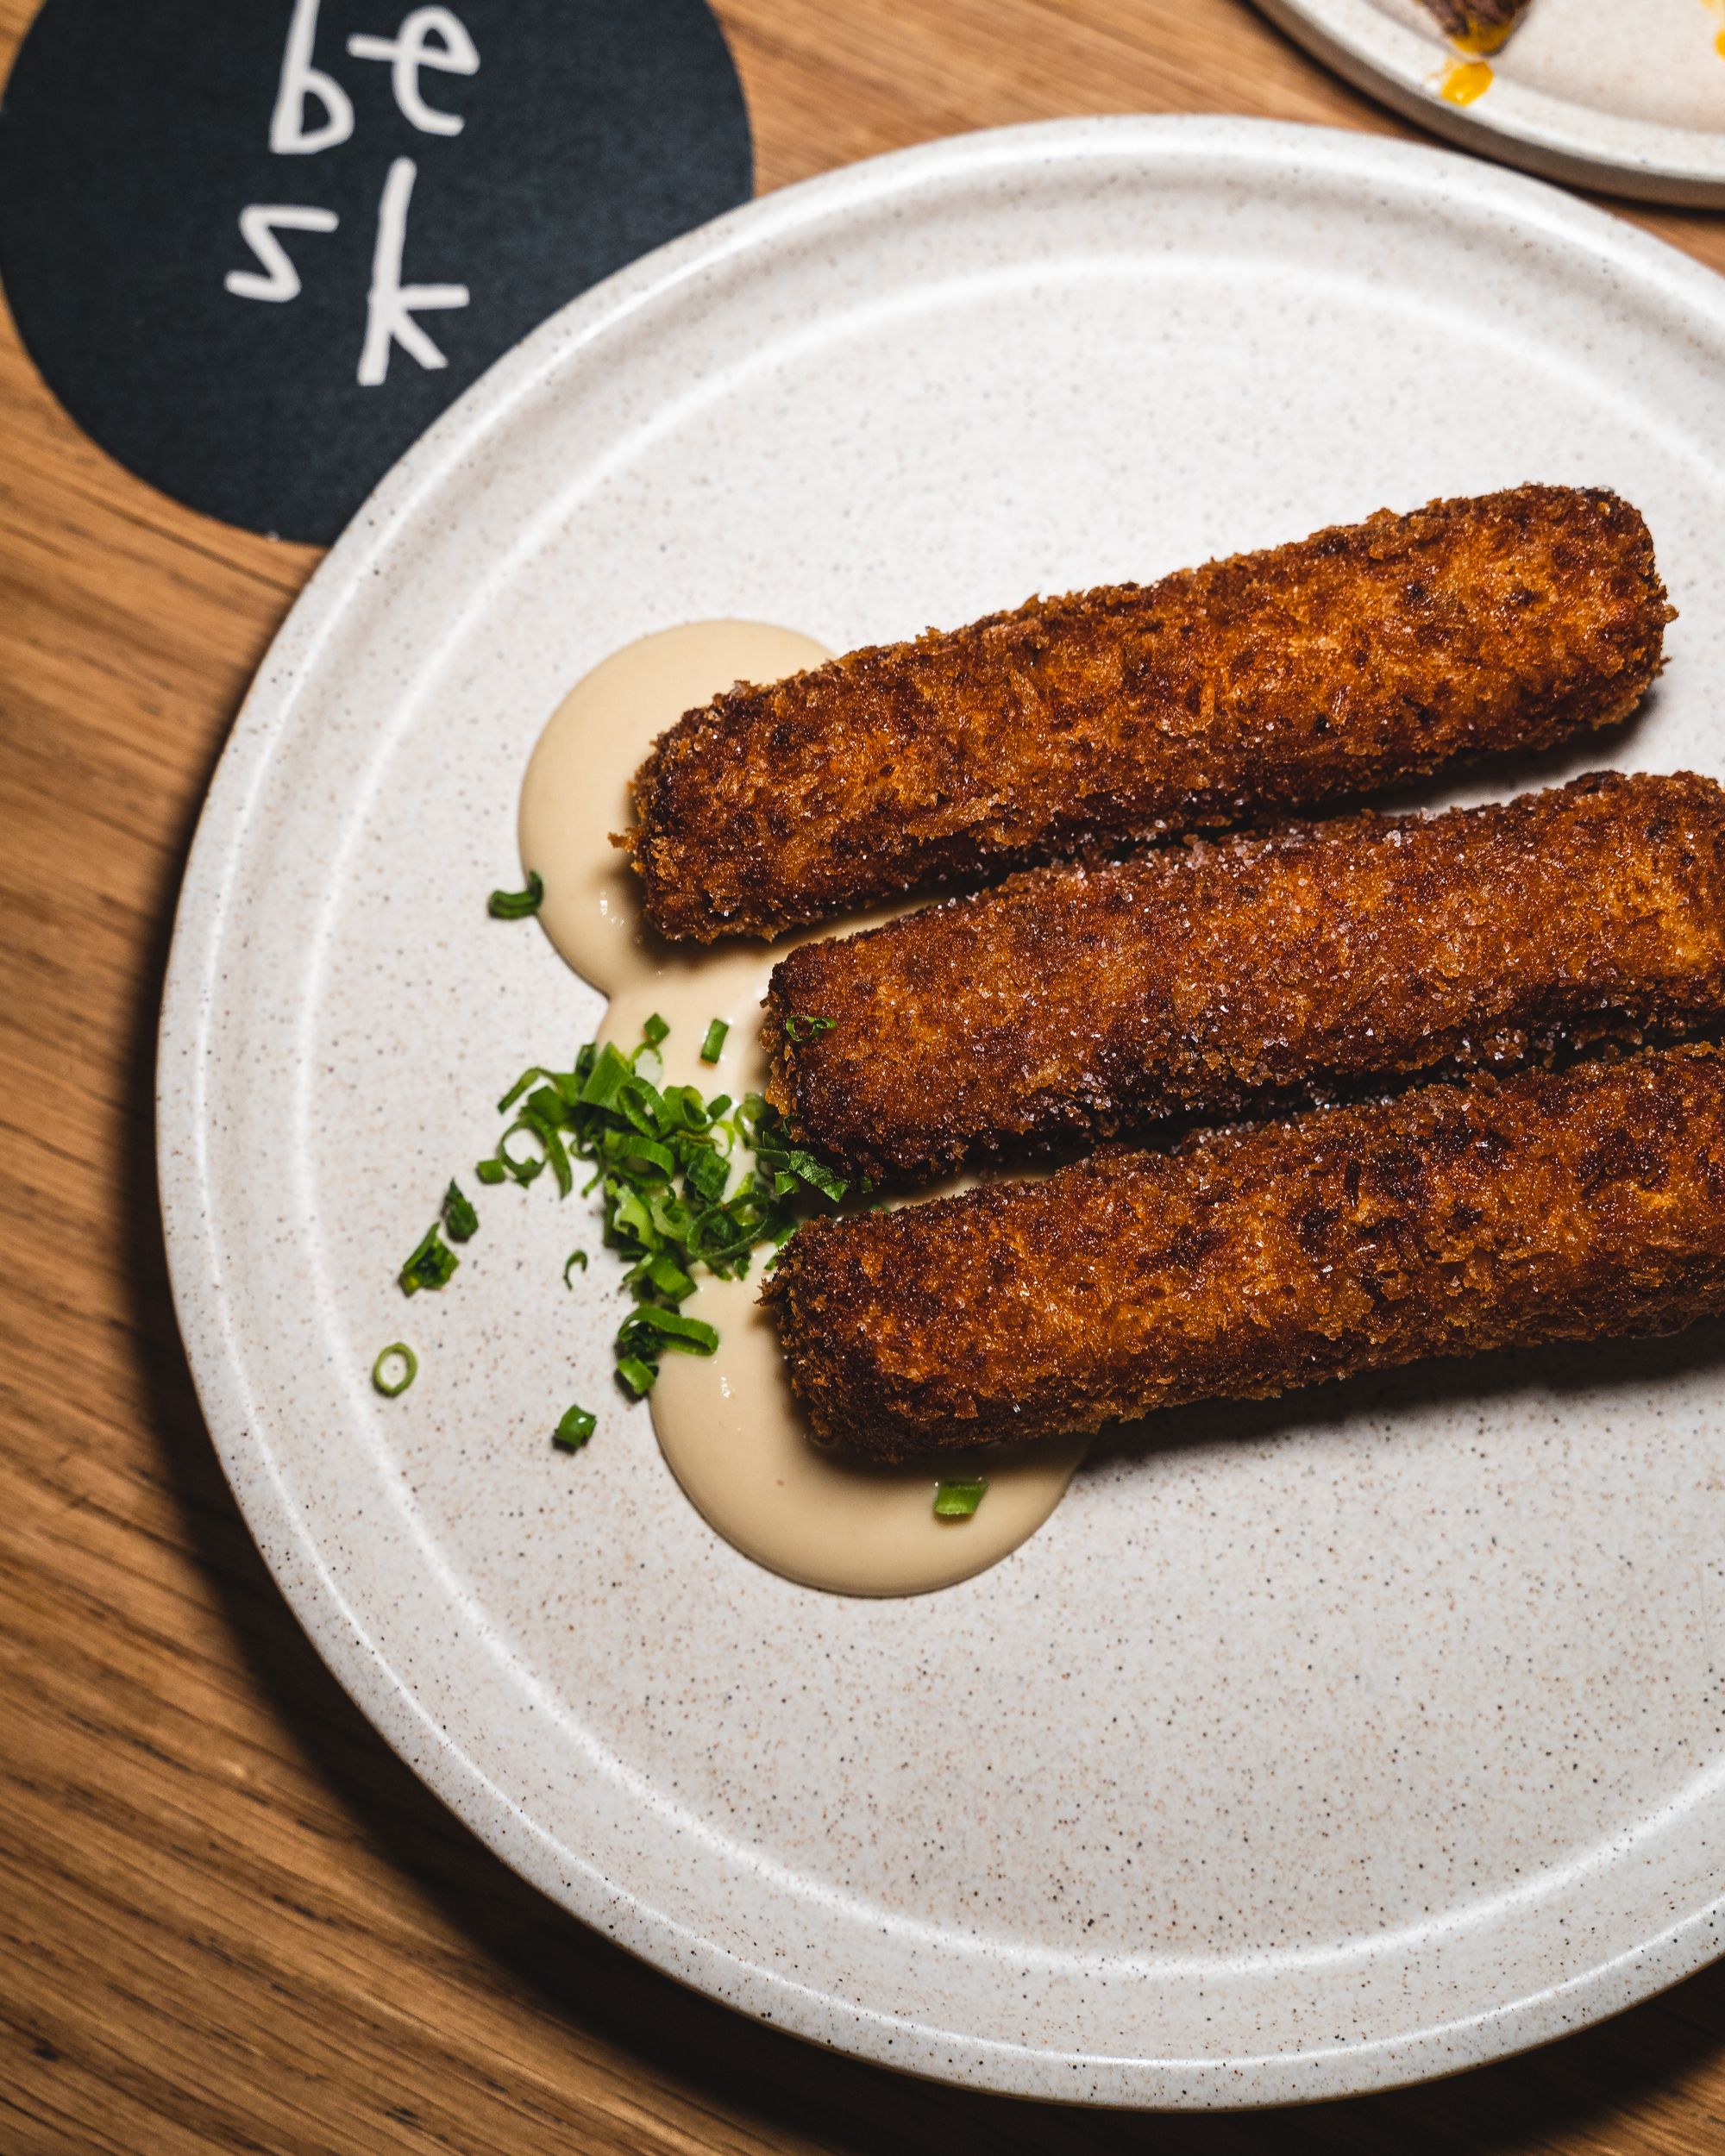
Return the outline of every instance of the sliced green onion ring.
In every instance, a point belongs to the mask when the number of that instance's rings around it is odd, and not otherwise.
[[[618,1356],[616,1365],[617,1376],[635,1397],[641,1398],[651,1390],[657,1376],[656,1367],[648,1364],[637,1357]]]
[[[539,910],[544,893],[544,885],[537,873],[530,871],[526,888],[520,893],[510,893],[499,889],[492,891],[488,900],[487,912],[494,918],[513,920],[530,917]]]
[[[417,1374],[418,1362],[413,1349],[403,1341],[386,1345],[380,1353],[373,1367],[372,1380],[375,1390],[383,1397],[392,1399],[398,1397],[412,1384]],[[387,1382],[384,1374],[385,1366],[392,1358],[399,1358],[403,1364],[403,1373],[397,1382]]]
[[[443,1241],[438,1224],[432,1225],[400,1270],[398,1279],[404,1292],[411,1296],[423,1288],[440,1289],[446,1285],[461,1262]]]
[[[575,1451],[585,1446],[597,1428],[597,1419],[594,1413],[575,1404],[568,1409],[558,1423],[553,1435],[553,1444],[562,1451]]]
[[[792,1144],[781,1121],[760,1094],[704,1095],[694,1085],[668,1081],[659,1050],[672,1029],[657,1012],[644,1021],[638,1046],[626,1055],[612,1043],[586,1042],[564,1071],[537,1063],[523,1071],[498,1104],[504,1129],[491,1154],[469,1171],[481,1187],[536,1182],[549,1167],[561,1194],[601,1192],[603,1244],[620,1259],[621,1284],[635,1302],[615,1337],[614,1372],[624,1391],[640,1398],[651,1389],[667,1351],[712,1355],[718,1343],[715,1328],[681,1308],[696,1290],[701,1267],[713,1278],[743,1279],[758,1254],[769,1263],[815,1201],[837,1206],[848,1186],[813,1153]],[[401,1271],[405,1292],[444,1286],[461,1262],[452,1247],[474,1232],[478,1214],[458,1184],[445,1189],[440,1217]],[[725,1047],[731,1022],[714,1017],[701,1038],[704,1060],[714,1061]],[[786,1028],[794,1039],[828,1031],[834,1021],[798,1012]],[[561,1267],[566,1288],[590,1263],[586,1250],[572,1251]],[[543,891],[536,877],[521,903]]]
[[[806,1013],[793,1013],[785,1020],[785,1031],[793,1044],[800,1045],[819,1035],[833,1030],[837,1021],[830,1018],[812,1016]]]
[[[933,1514],[941,1519],[968,1519],[975,1514],[988,1488],[987,1479],[977,1479],[943,1481],[938,1484],[933,1501]]]

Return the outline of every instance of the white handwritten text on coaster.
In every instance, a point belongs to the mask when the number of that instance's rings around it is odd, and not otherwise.
[[[26,344],[51,388],[89,434],[147,480],[215,516],[297,539],[331,539],[396,458],[478,373],[568,299],[637,256],[746,198],[753,184],[747,115],[727,49],[705,0],[455,0],[452,6],[361,0],[44,0],[0,101],[0,276]]]

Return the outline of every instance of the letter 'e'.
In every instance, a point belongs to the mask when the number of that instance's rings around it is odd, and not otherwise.
[[[346,50],[354,57],[391,63],[392,91],[400,111],[419,131],[452,137],[463,131],[462,117],[430,107],[419,93],[419,71],[426,68],[468,77],[479,71],[480,57],[464,25],[452,11],[440,5],[417,8],[405,17],[394,41],[364,34],[349,36]]]

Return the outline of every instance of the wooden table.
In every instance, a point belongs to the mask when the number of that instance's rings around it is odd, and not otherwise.
[[[45,392],[9,328],[0,334],[0,2147],[5,2156],[170,2152],[672,2152],[1027,2150],[1725,2151],[1725,1965],[1567,2043],[1440,2085],[1314,2110],[1174,2121],[1046,2109],[917,2084],[820,2053],[692,1996],[559,1915],[475,1844],[362,1722],[304,1639],[250,1544],[203,1429],[168,1302],[150,1131],[156,1018],[176,885],[208,776],[250,674],[317,555],[206,522],[149,490],[84,439]],[[1085,112],[1219,110],[1394,131],[1398,124],[1327,77],[1239,0],[720,0],[754,117],[762,188],[957,129]],[[1677,244],[1725,270],[1725,217],[1634,213]],[[30,0],[0,0],[6,61],[28,17]]]

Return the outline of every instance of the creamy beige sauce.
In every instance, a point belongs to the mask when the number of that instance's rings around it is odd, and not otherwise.
[[[1057,1506],[1085,1449],[1082,1440],[957,1453],[888,1470],[861,1465],[813,1445],[789,1389],[772,1323],[757,1304],[764,1253],[744,1282],[704,1281],[684,1308],[718,1327],[721,1344],[712,1358],[667,1354],[650,1401],[659,1445],[684,1491],[714,1529],[754,1560],[803,1583],[852,1595],[907,1595],[951,1584],[992,1565],[1034,1532]],[[736,1096],[765,1087],[759,1011],[773,963],[798,940],[860,924],[852,919],[778,943],[723,944],[705,952],[664,943],[642,921],[634,874],[609,837],[633,822],[627,783],[661,731],[737,680],[775,680],[832,655],[811,638],[765,624],[717,621],[664,630],[623,648],[578,683],[546,726],[524,778],[518,825],[524,868],[538,873],[546,887],[539,918],[565,960],[611,999],[600,1037],[631,1049],[655,1010],[672,1029],[662,1049],[667,1080]],[[932,1508],[937,1481],[982,1476],[990,1487],[969,1520],[938,1520]],[[698,1052],[712,1018],[731,1025],[719,1063],[702,1065]]]

